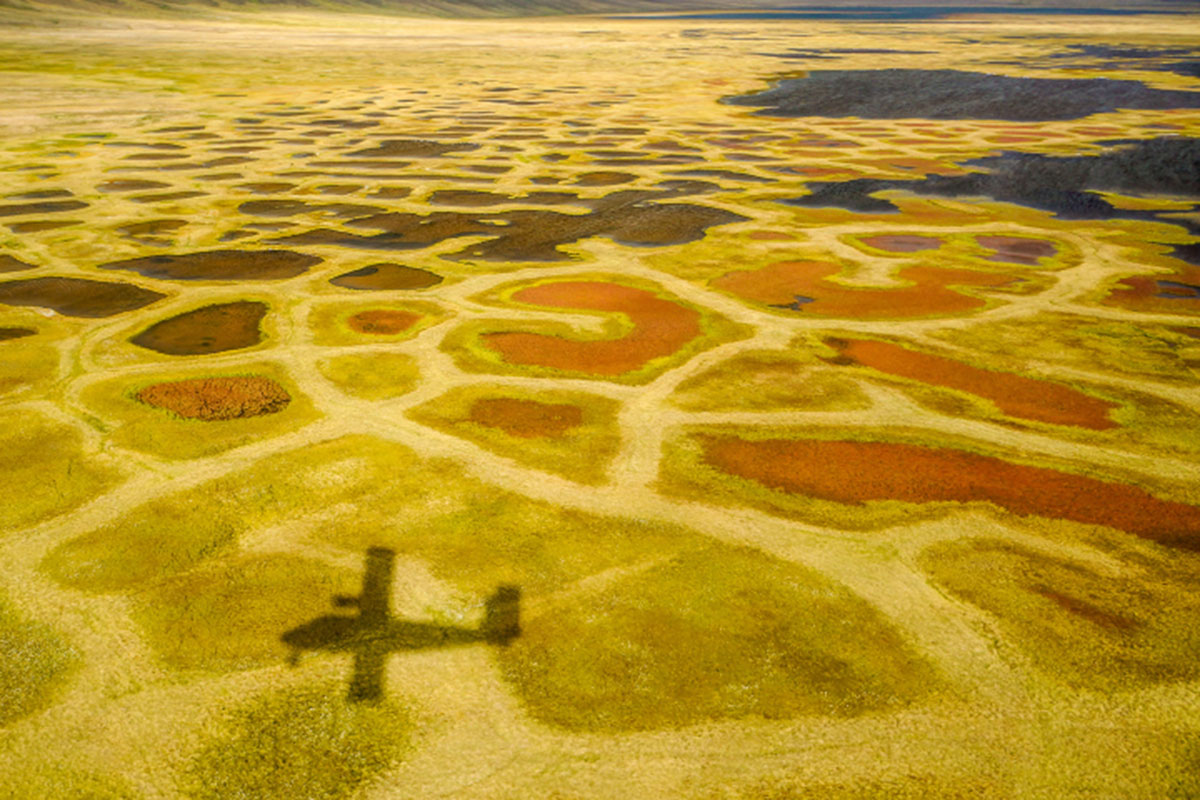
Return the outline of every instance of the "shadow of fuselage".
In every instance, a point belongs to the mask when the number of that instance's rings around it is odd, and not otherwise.
[[[281,639],[291,650],[291,663],[297,664],[303,651],[352,652],[355,657],[348,697],[351,701],[375,701],[383,696],[383,678],[387,657],[397,651],[453,647],[482,643],[503,647],[520,634],[520,591],[518,587],[503,585],[487,600],[484,620],[478,628],[466,628],[394,619],[390,613],[390,595],[395,553],[379,547],[368,550],[362,592],[358,597],[339,596],[334,599],[335,605],[357,607],[357,615],[332,614],[319,617],[282,635]]]

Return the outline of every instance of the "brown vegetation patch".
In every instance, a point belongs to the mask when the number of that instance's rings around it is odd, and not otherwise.
[[[35,265],[27,263],[7,254],[0,254],[0,273],[7,273],[34,269]]]
[[[0,205],[0,217],[38,214],[59,213],[87,208],[89,204],[76,200],[65,200],[63,201],[53,201]]]
[[[350,328],[359,333],[377,335],[394,335],[409,329],[421,319],[421,315],[413,312],[385,309],[360,312],[349,317],[346,322]]]
[[[430,195],[429,202],[437,204],[461,207],[483,207],[508,204],[553,205],[560,205],[580,202],[578,197],[575,193],[540,191],[522,196],[472,190],[439,190]]]
[[[193,379],[151,385],[135,394],[138,400],[149,405],[167,410],[183,418],[210,421],[240,419],[281,412],[290,403],[291,397],[281,385],[269,378],[237,376]]]
[[[347,153],[347,157],[364,158],[416,158],[441,156],[452,152],[471,151],[479,148],[478,144],[463,142],[446,142],[416,139],[401,139],[399,140],[385,140],[380,145]]]
[[[101,265],[102,269],[118,269],[132,271],[147,277],[171,280],[283,280],[298,276],[324,260],[315,256],[283,250],[244,251],[240,250],[217,250],[181,255],[159,255],[119,261]]]
[[[386,199],[401,199],[409,196],[412,192],[411,187],[381,187],[370,193],[367,197]]]
[[[14,233],[21,234],[34,233],[82,224],[81,220],[34,220],[22,222],[11,223],[6,226]]]
[[[144,307],[164,297],[161,293],[130,284],[104,282],[85,279],[62,277],[43,277],[0,283],[0,304],[49,308],[66,316],[89,318],[107,317]]]
[[[643,367],[653,359],[669,356],[701,334],[700,315],[697,311],[657,296],[651,292],[618,284],[595,281],[564,281],[537,285],[516,292],[512,297],[517,302],[546,307],[595,310],[626,315],[633,326],[633,331],[620,339],[578,341],[540,334],[519,332],[488,333],[483,336],[486,346],[499,353],[509,363],[543,367],[601,375],[617,375]]]
[[[998,236],[978,236],[975,241],[982,246],[997,251],[992,255],[988,256],[988,260],[997,262],[1036,266],[1041,259],[1053,256],[1059,250],[1054,243],[1043,240],[1020,237]]]
[[[315,191],[321,194],[332,195],[344,195],[351,194],[364,188],[362,184],[326,184],[315,187]]]
[[[629,173],[610,171],[594,171],[579,174],[574,182],[577,186],[609,186],[623,184],[636,180],[637,176]]]
[[[136,241],[152,244],[167,242],[161,236],[172,233],[186,226],[188,221],[179,219],[164,219],[128,224],[117,228],[118,232],[127,237]]]
[[[268,308],[263,302],[241,301],[207,306],[159,322],[131,339],[135,345],[170,355],[188,355],[209,354],[250,347],[261,342],[260,323]]]
[[[511,436],[523,438],[558,438],[569,430],[583,424],[583,411],[578,406],[567,404],[552,404],[513,398],[486,398],[476,401],[471,407],[469,417],[470,421],[489,427],[499,429]]]
[[[910,253],[941,248],[942,241],[935,237],[931,237],[915,235],[880,235],[859,239],[862,243],[870,247],[891,252]]]
[[[348,272],[331,279],[330,283],[341,287],[359,290],[373,290],[377,291],[422,289],[442,283],[443,277],[425,270],[392,263],[379,263]]]
[[[746,218],[717,208],[683,204],[653,203],[649,200],[679,195],[680,188],[659,191],[621,192],[588,203],[596,209],[590,214],[570,214],[538,209],[521,209],[488,214],[437,212],[426,215],[407,213],[388,213],[352,220],[347,226],[383,231],[375,236],[360,236],[325,227],[274,241],[296,244],[330,244],[386,250],[401,250],[427,247],[453,237],[482,235],[492,237],[445,258],[460,260],[519,261],[560,261],[571,257],[557,248],[592,236],[606,236],[621,244],[652,246],[683,244],[703,237],[708,227],[742,221]]]
[[[957,287],[1000,287],[1014,281],[1014,275],[920,266],[899,269],[899,277],[911,285],[892,289],[847,287],[827,280],[842,271],[841,265],[825,262],[779,262],[757,270],[731,272],[712,281],[712,285],[748,300],[776,307],[825,316],[837,316],[862,319],[908,317],[958,313],[977,309],[987,305],[985,300],[959,291]]]
[[[300,200],[277,199],[273,200],[248,201],[238,205],[238,211],[251,216],[272,217],[289,217],[301,214],[312,214],[319,213],[338,218],[356,218],[378,213],[384,210],[377,206],[346,203],[310,204]]]
[[[4,341],[36,335],[36,331],[32,329],[20,327],[0,327],[0,341]]]
[[[705,461],[723,472],[751,480],[773,489],[854,505],[872,501],[992,503],[1018,515],[1034,515],[1116,528],[1163,544],[1191,550],[1200,550],[1200,508],[1157,498],[1141,488],[1003,460],[959,450],[900,443],[788,439],[749,441],[730,436],[710,436],[702,439]]]
[[[157,193],[130,196],[128,199],[136,202],[145,204],[161,202],[175,201],[207,196],[206,192],[191,190],[173,192]]]
[[[977,368],[956,360],[930,355],[882,341],[827,339],[826,343],[842,354],[837,362],[866,366],[888,374],[967,392],[991,400],[1005,415],[1061,425],[1072,425],[1104,431],[1118,426],[1107,415],[1117,404],[1092,397],[1067,386],[1049,381],[1031,379],[1008,373]]]
[[[295,188],[296,184],[287,182],[249,182],[251,183],[240,184],[237,188],[245,189],[256,194],[271,194],[288,191]]]
[[[170,184],[158,181],[135,179],[114,179],[97,184],[96,189],[102,192],[114,192],[143,191],[162,188],[167,188]]]

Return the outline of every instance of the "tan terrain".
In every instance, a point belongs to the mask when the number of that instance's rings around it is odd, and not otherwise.
[[[465,22],[291,13],[223,20],[125,21],[0,30],[0,796],[20,798],[1184,798],[1200,796],[1200,294],[1198,161],[1200,22],[1195,16],[987,17],[887,23],[584,18]],[[852,107],[786,114],[786,103],[816,103],[825,81],[866,80]],[[1053,103],[1022,100],[1026,85],[1065,91]],[[783,81],[791,96],[734,102]],[[878,89],[918,74],[897,101]]]

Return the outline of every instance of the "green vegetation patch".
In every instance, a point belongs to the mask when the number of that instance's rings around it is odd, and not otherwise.
[[[1040,314],[1018,320],[988,321],[932,334],[956,345],[1003,358],[1038,360],[1092,371],[1151,377],[1166,382],[1194,384],[1200,379],[1200,340],[1162,326],[1143,325],[1058,314]]]
[[[1195,680],[1200,676],[1200,663],[1194,656],[1200,649],[1200,631],[1194,623],[1200,613],[1200,590],[1196,589],[1195,574],[1185,574],[1177,564],[1149,563],[1145,554],[1118,576],[1102,575],[1077,562],[1045,554],[1001,541],[972,540],[947,542],[931,546],[921,553],[920,565],[941,588],[993,615],[1008,640],[1024,651],[1045,674],[1074,687],[1105,691],[1122,691],[1136,685]]]
[[[281,634],[332,610],[334,595],[356,595],[362,579],[350,571],[336,569],[320,562],[284,555],[245,557],[204,566],[165,581],[137,595],[134,616],[146,632],[148,640],[165,664],[178,669],[230,670],[284,663],[289,651],[280,640]]]
[[[470,385],[456,388],[425,404],[409,411],[409,416],[424,424],[469,440],[488,450],[513,459],[523,464],[548,471],[583,483],[596,484],[605,481],[608,464],[620,447],[620,435],[617,425],[618,402],[610,399],[585,393],[558,391],[530,391],[495,385]],[[539,423],[537,417],[577,410],[578,418],[573,417],[557,427]],[[490,411],[500,403],[507,403],[513,410],[508,419],[491,419],[501,415]],[[522,419],[522,405],[527,409]]]
[[[308,316],[314,343],[329,346],[338,346],[401,341],[412,338],[421,332],[447,319],[450,315],[445,309],[433,303],[417,301],[402,301],[394,302],[379,300],[373,302],[359,301],[325,302],[315,306]],[[382,326],[369,326],[369,332],[364,332],[364,325],[355,322],[356,316],[366,312],[394,312],[398,315],[410,314],[418,317],[411,325],[402,330],[390,333]]]
[[[39,766],[33,767],[24,762],[17,768],[12,770],[12,774],[0,774],[0,782],[9,787],[11,798],[70,798],[74,800],[136,800],[141,797],[117,778],[70,769],[60,766]]]
[[[42,569],[60,582],[77,589],[101,592],[119,591],[136,587],[143,583],[177,573],[231,546],[255,519],[254,497],[239,488],[236,480],[218,479],[198,488],[152,500],[109,524],[64,543],[51,551],[41,564]]]
[[[365,782],[399,762],[409,747],[412,725],[408,711],[390,699],[377,704],[347,704],[342,686],[329,685],[279,692],[261,699],[237,712],[224,731],[198,753],[180,782],[184,795],[197,800],[229,800],[233,798],[254,798],[258,800],[335,800],[355,794]]]
[[[1000,800],[1011,797],[1011,792],[1004,778],[995,781],[965,778],[957,780],[928,774],[916,774],[902,778],[868,779],[838,783],[799,782],[786,784],[765,782],[741,794],[736,795],[737,800]]]
[[[358,354],[354,353],[328,358],[318,362],[317,366],[322,375],[344,392],[362,399],[376,401],[389,399],[406,394],[417,388],[419,376],[416,358],[400,353],[371,352]]]
[[[204,457],[295,430],[320,417],[319,413],[281,366],[267,362],[244,365],[224,370],[200,370],[196,368],[104,380],[88,386],[82,393],[82,398],[101,418],[114,424],[109,440],[116,445],[171,459],[187,459]],[[188,419],[137,400],[137,393],[152,385],[185,380],[218,377],[262,377],[276,381],[290,397],[288,404],[278,412],[243,418],[219,420]]]
[[[0,489],[0,532],[12,532],[73,509],[109,489],[117,480],[117,472],[98,465],[82,454],[82,434],[71,426],[60,424],[29,410],[0,413]]]
[[[57,377],[60,359],[58,351],[39,334],[27,337],[0,341],[0,398],[11,399],[20,392],[43,388]],[[30,325],[30,330],[37,330]]]
[[[421,459],[407,447],[370,437],[350,436],[281,454],[245,470],[146,503],[108,525],[59,546],[42,562],[42,569],[73,588],[108,592],[135,589],[181,572],[230,551],[245,534],[283,525],[294,539],[333,543],[357,555],[372,546],[386,546],[429,561],[438,573],[475,594],[489,595],[500,582],[516,582],[529,590],[554,588],[594,572],[644,557],[647,552],[673,551],[689,534],[679,527],[583,514],[521,497],[465,476],[460,465],[450,461]]]
[[[609,581],[597,591],[548,608],[523,625],[523,634],[499,655],[505,677],[515,685],[532,714],[540,720],[575,731],[614,732],[677,727],[709,720],[751,717],[786,719],[804,715],[850,716],[903,706],[938,686],[934,671],[914,654],[879,612],[849,591],[804,568],[743,549],[715,546],[698,548]]]
[[[804,354],[779,351],[755,351],[740,354],[680,383],[670,400],[677,407],[690,411],[841,411],[870,408],[871,402],[855,381],[823,367],[815,357]]]
[[[57,632],[41,623],[24,618],[4,599],[0,597],[0,727],[43,708],[49,704],[66,677],[78,662],[78,654]]]

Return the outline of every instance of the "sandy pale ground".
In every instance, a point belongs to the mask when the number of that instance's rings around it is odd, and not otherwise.
[[[964,70],[1031,78],[1136,80],[1161,91],[1200,90],[1195,79],[1168,67],[1200,51],[1200,26],[1192,16],[956,19],[914,24],[573,20],[454,22],[287,15],[253,22],[121,22],[57,29],[0,29],[0,175],[0,377],[0,795],[16,797],[711,798],[1182,798],[1200,796],[1200,524],[1200,270],[1170,253],[1195,222],[1197,196],[1140,187],[1084,187],[1127,213],[1079,220],[985,197],[883,191],[893,210],[865,211],[787,204],[827,182],[964,174],[966,162],[1017,150],[1059,159],[1110,152],[1114,143],[1200,136],[1200,109],[1122,109],[1052,120],[781,118],[720,101],[814,69]],[[879,459],[852,472],[839,463],[797,465],[791,474],[834,475],[850,500],[730,473],[704,447],[721,438],[902,443],[936,453],[968,453],[1030,468],[1018,495],[1044,498],[1056,484],[1084,487],[1069,502],[1029,512],[979,474],[948,472],[915,502],[874,490],[916,468]],[[394,554],[385,626],[314,634],[315,649],[292,653],[284,636],[324,614],[370,616],[333,598],[360,593],[370,547]],[[1022,380],[1101,409],[1102,424],[1053,420],[999,402]],[[880,340],[936,359],[941,378],[838,358],[837,340]],[[489,644],[485,601],[500,584],[521,588],[521,635]],[[36,279],[83,279],[151,290],[128,309],[101,306],[95,285]],[[383,696],[363,700],[347,682],[372,651]],[[1116,524],[1118,487],[1136,487],[1139,519]],[[1036,243],[1032,260],[997,257],[996,237]],[[358,269],[382,282],[380,291],[330,282]],[[222,264],[162,258],[238,250]],[[883,237],[922,237],[928,248],[906,251]],[[316,257],[269,261],[271,249]],[[138,335],[177,317],[159,338]]]

